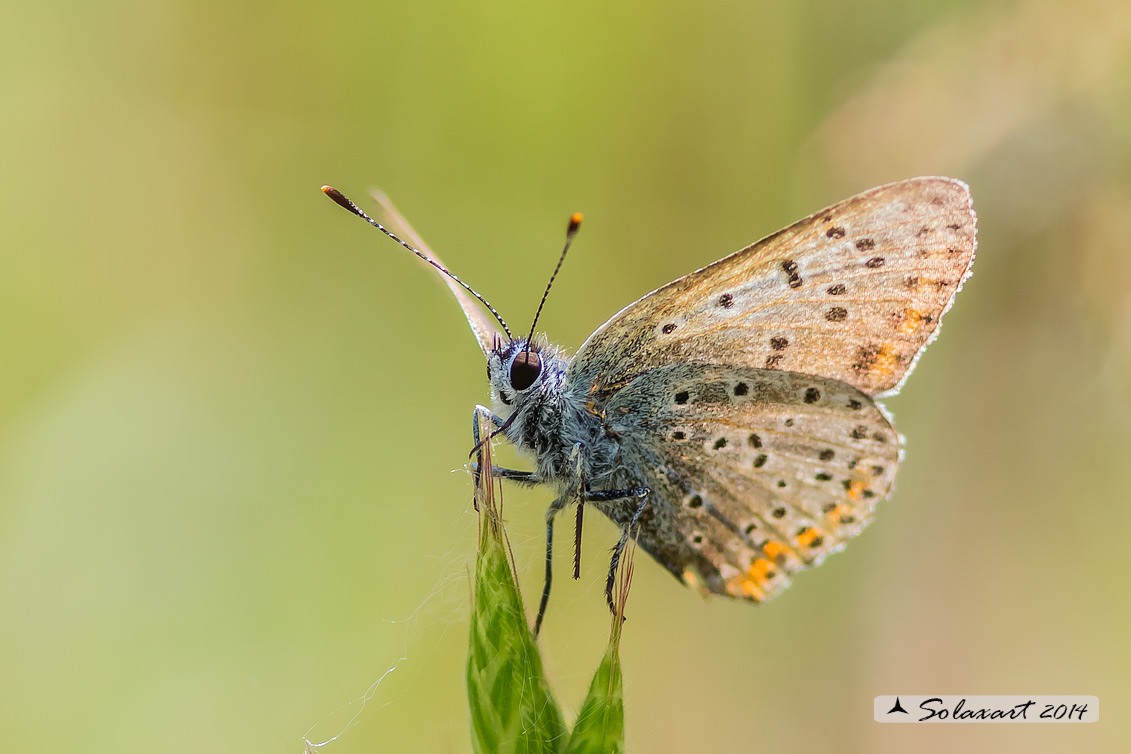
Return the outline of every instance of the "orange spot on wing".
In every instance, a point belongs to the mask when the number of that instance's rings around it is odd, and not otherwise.
[[[915,332],[922,324],[925,316],[919,311],[912,309],[906,309],[903,314],[901,329],[904,333],[910,334]]]
[[[885,382],[891,378],[899,366],[900,357],[891,346],[885,344],[879,350],[875,357],[874,362],[870,371],[877,376],[881,382]]]
[[[823,544],[824,532],[814,527],[807,527],[797,538],[797,543],[800,548],[807,549]]]
[[[769,541],[762,546],[762,550],[765,556],[780,566],[784,566],[789,561],[798,561],[798,557],[792,548],[782,543],[774,541]]]
[[[770,583],[780,575],[780,569],[772,562],[765,558],[756,558],[745,574],[736,576],[728,581],[728,592],[736,596],[740,596],[760,603],[775,586]]]
[[[747,574],[733,577],[727,581],[727,592],[733,596],[748,599],[755,602],[762,602],[766,597],[766,593],[761,584],[758,580]]]
[[[775,541],[769,541],[761,548],[768,558],[775,559],[781,555],[787,548],[783,545]]]
[[[695,573],[690,570],[685,570],[681,577],[683,582],[688,586],[697,589],[705,598],[709,593],[709,591],[703,583],[698,578]],[[729,590],[729,583],[728,585],[728,592]]]
[[[748,576],[756,581],[760,583],[764,583],[777,574],[777,570],[773,563],[764,558],[757,558],[748,570]]]
[[[835,528],[841,525],[844,517],[852,514],[852,508],[844,504],[839,504],[826,513],[826,517],[829,521],[831,526]]]
[[[856,479],[851,481],[847,490],[845,491],[850,500],[856,501],[859,500],[863,491],[866,487],[865,481]]]

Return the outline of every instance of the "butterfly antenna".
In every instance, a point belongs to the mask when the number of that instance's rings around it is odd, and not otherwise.
[[[567,231],[565,244],[555,268],[550,278],[535,314],[526,343],[526,349],[528,353],[539,317],[555,279],[559,272],[572,243],[578,231],[583,218],[582,212],[575,212],[571,216]]]
[[[506,323],[496,309],[480,294],[465,282],[443,266],[403,240],[367,214],[341,192],[330,186],[322,186],[321,190],[337,204],[376,228],[424,261],[428,263],[463,287],[485,307],[495,318],[509,337],[513,337]]]

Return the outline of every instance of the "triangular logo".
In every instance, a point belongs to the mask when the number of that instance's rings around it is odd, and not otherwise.
[[[905,714],[909,714],[901,705],[899,697],[897,696],[894,706],[889,710],[887,714],[891,714],[897,712]]]

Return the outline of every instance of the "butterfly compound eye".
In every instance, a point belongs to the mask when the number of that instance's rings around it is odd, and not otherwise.
[[[542,367],[540,356],[536,352],[530,351],[522,351],[517,355],[512,363],[510,373],[510,382],[512,388],[519,391],[526,390],[535,382],[540,374]]]

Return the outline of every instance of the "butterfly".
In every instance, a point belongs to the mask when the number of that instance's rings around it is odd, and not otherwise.
[[[873,188],[813,214],[745,248],[659,288],[625,307],[591,334],[572,357],[533,333],[516,337],[486,300],[445,268],[383,195],[375,195],[385,223],[370,218],[335,188],[322,187],[334,201],[375,226],[443,273],[486,358],[492,406],[476,406],[472,420],[478,444],[481,420],[533,458],[533,471],[493,469],[500,477],[521,483],[553,485],[558,494],[546,513],[546,577],[533,632],[540,628],[549,598],[555,514],[576,503],[578,532],[584,507],[593,506],[623,530],[610,566],[607,594],[628,536],[679,580],[704,592],[759,603],[779,593],[797,572],[816,565],[862,531],[891,490],[904,443],[879,399],[899,391],[971,272],[976,248],[976,218],[968,185],[950,177],[918,177]],[[575,214],[551,286],[582,220]],[[573,576],[578,576],[581,540],[578,536]]]

